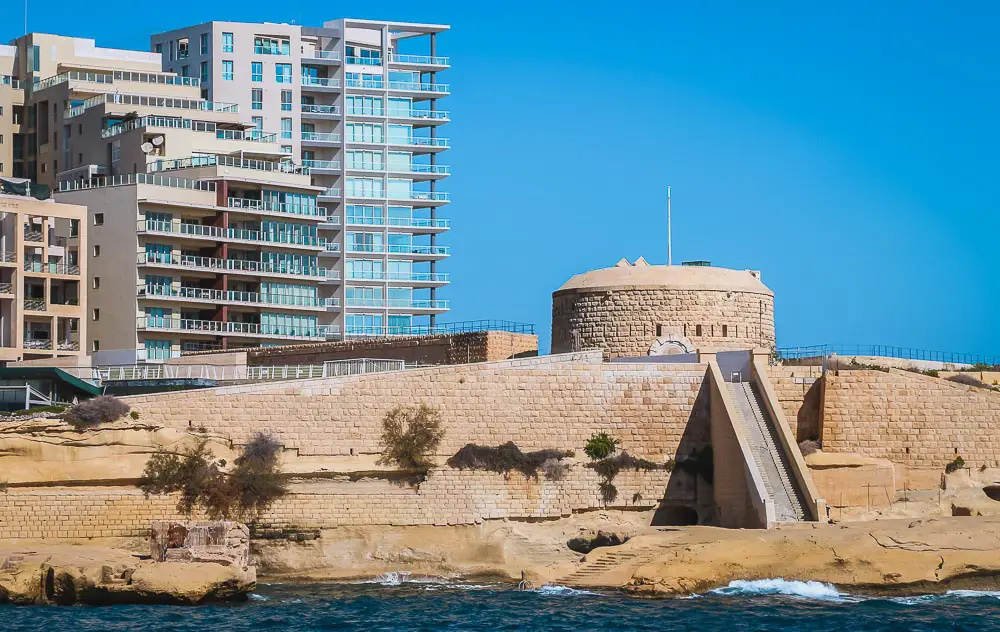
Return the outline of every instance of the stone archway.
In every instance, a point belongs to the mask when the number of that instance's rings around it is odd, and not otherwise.
[[[667,334],[656,338],[650,346],[648,351],[648,355],[653,356],[663,356],[695,353],[695,348],[692,342],[683,335],[673,334]]]

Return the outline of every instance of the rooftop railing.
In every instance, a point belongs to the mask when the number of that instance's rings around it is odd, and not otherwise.
[[[265,133],[259,130],[253,129],[248,130],[218,129],[215,132],[217,139],[224,140],[231,140],[270,143],[277,143],[277,133]]]
[[[33,90],[38,91],[69,81],[80,81],[101,84],[112,84],[116,82],[133,82],[166,85],[175,85],[199,87],[201,82],[198,78],[184,77],[166,73],[156,73],[121,71],[116,71],[108,73],[70,71],[43,79],[36,83]]]
[[[303,76],[301,79],[301,85],[308,87],[319,87],[340,88],[340,81],[336,78],[326,78]]]
[[[334,105],[301,104],[301,113],[311,113],[329,115],[340,115],[341,111],[340,106]]]
[[[234,156],[218,155],[220,156],[196,156],[182,159],[162,160],[146,163],[147,172],[159,172],[182,169],[212,166],[221,166],[269,172],[278,172],[308,175],[309,171],[288,161],[275,161],[241,158]]]
[[[184,129],[192,129],[192,121],[187,119],[149,115],[141,117],[117,124],[102,130],[102,138],[109,138],[136,129],[150,127]]]
[[[104,94],[93,97],[76,106],[68,109],[65,114],[65,118],[70,118],[80,115],[88,109],[104,103],[111,103],[121,105],[164,108],[232,113],[237,113],[239,109],[237,104],[207,101],[199,99],[180,98],[121,93],[116,92],[112,94]]]
[[[140,298],[175,298],[195,301],[226,302],[303,307],[319,307],[323,306],[320,298],[313,296],[302,296],[268,293],[247,292],[191,287],[173,287],[169,285],[149,284],[137,289]]]
[[[818,345],[777,348],[777,354],[780,359],[818,358],[834,354],[841,356],[885,357],[890,358],[960,364],[971,364],[1000,365],[1000,355],[993,355],[929,350],[909,347],[871,344],[826,344]]]
[[[63,181],[59,183],[59,192],[65,192],[98,188],[142,184],[211,192],[216,191],[216,183],[211,181],[202,181],[155,174],[135,173],[84,180]]]
[[[450,65],[450,61],[449,57],[425,55],[393,54],[389,54],[389,63],[430,65],[438,65],[445,66]]]
[[[478,320],[450,323],[444,323],[433,326],[385,326],[363,327],[347,327],[346,336],[367,337],[418,336],[481,332],[490,331],[502,331],[510,333],[535,334],[534,325],[500,320]]]

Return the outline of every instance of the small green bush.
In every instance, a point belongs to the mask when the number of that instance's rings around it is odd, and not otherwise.
[[[133,420],[138,420],[140,417],[140,413],[137,411],[132,410],[129,414],[130,418]]]
[[[955,472],[965,467],[965,463],[964,459],[960,456],[956,456],[954,460],[945,466],[945,472],[950,474]]]
[[[606,432],[594,433],[586,444],[584,450],[585,454],[593,460],[597,460],[606,459],[617,450],[620,440]]]
[[[490,447],[473,444],[467,444],[446,462],[449,466],[458,469],[470,469],[491,471],[501,473],[507,473],[511,471],[519,471],[526,477],[537,478],[539,469],[548,461],[557,461],[570,456],[568,451],[549,449],[526,453],[522,452],[512,441],[497,447]],[[555,471],[554,466],[550,466],[549,471]]]
[[[440,415],[437,410],[423,403],[418,407],[397,407],[387,413],[382,422],[382,454],[377,463],[384,465],[395,465],[403,469],[428,471],[434,464],[430,457],[437,449],[444,437],[444,431],[441,427]]]
[[[83,401],[75,405],[66,412],[64,419],[78,429],[96,426],[100,424],[113,422],[128,414],[130,410],[129,406],[114,396],[101,396],[92,399]]]

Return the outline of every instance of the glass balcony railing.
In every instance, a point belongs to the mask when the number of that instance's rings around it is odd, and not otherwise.
[[[300,133],[302,142],[324,142],[339,143],[341,138],[340,134],[336,133],[325,133],[304,131]]]
[[[287,40],[284,46],[256,45],[254,47],[254,54],[263,55],[290,56],[290,49]]]
[[[138,221],[138,232],[147,232],[209,238],[222,241],[235,240],[257,242],[267,244],[318,246],[322,245],[318,237],[312,235],[289,232],[266,232],[255,230],[217,227],[208,225],[150,220]]]
[[[364,79],[349,77],[346,80],[345,85],[349,88],[372,89],[377,89],[379,90],[384,89],[384,82],[381,78],[373,79]]]
[[[74,275],[80,275],[80,269],[78,265],[61,263],[53,263],[30,261],[26,261],[23,265],[23,270],[27,272],[36,273]]]
[[[70,71],[43,79],[35,84],[32,90],[36,92],[69,81],[77,81],[100,84],[113,84],[117,82],[129,82],[164,85],[174,85],[200,87],[200,80],[196,78],[178,76],[170,73],[157,73],[122,71],[102,73]]]
[[[302,162],[303,166],[313,171],[322,170],[339,170],[341,165],[340,161],[334,160],[303,160]]]
[[[93,97],[76,106],[69,108],[65,111],[64,118],[70,118],[80,115],[88,109],[106,103],[121,105],[203,111],[226,112],[237,113],[239,109],[237,104],[207,101],[201,99],[164,97],[136,94],[120,93],[116,92],[112,94],[104,94]]]
[[[441,56],[421,55],[395,54],[389,54],[389,63],[407,64],[434,65],[446,66],[450,65],[450,58]]]
[[[216,166],[222,166],[259,171],[288,173],[304,175],[308,175],[308,170],[287,161],[275,161],[241,158],[234,156],[218,155],[220,156],[197,156],[188,158],[169,160],[157,160],[146,165],[147,173],[160,172],[181,169]]]
[[[307,76],[303,76],[301,79],[301,85],[305,87],[340,88],[340,83],[339,79],[333,78],[324,78]]]
[[[299,307],[322,307],[322,299],[314,296],[302,296],[266,293],[248,292],[191,287],[173,287],[169,285],[149,284],[139,288],[139,296],[147,298],[158,298],[177,299],[206,302],[222,302],[239,303],[251,305],[275,305]]]
[[[387,222],[389,226],[397,227],[418,228],[439,228],[444,229],[450,227],[450,220],[443,218],[406,218],[390,217]]]
[[[433,191],[395,191],[389,190],[388,199],[395,200],[420,201],[447,202],[450,201],[450,193],[446,192]]]
[[[446,120],[450,119],[450,112],[445,110],[416,110],[412,109],[407,111],[402,111],[394,109],[390,109],[389,114],[389,119],[409,119],[432,120]]]
[[[273,143],[277,142],[277,133],[265,133],[256,129],[246,130],[217,129],[215,133],[217,139],[224,140],[232,140],[256,142],[269,143]]]
[[[349,56],[344,60],[349,64],[372,66],[378,66],[382,65],[382,59],[378,57],[373,58],[371,57]]]
[[[389,90],[415,92],[425,92],[446,94],[451,92],[449,84],[445,84],[421,82],[389,81]]]
[[[302,53],[302,57],[305,59],[341,60],[341,55],[339,51],[325,51],[312,49],[314,50],[308,50]]]
[[[326,215],[326,208],[322,207],[274,202],[255,199],[228,197],[227,202],[228,207],[254,212],[279,213],[285,215],[299,217],[322,217]]]
[[[437,175],[450,175],[450,166],[446,165],[432,164],[420,164],[398,165],[389,164],[388,172],[399,173],[432,174]]]
[[[449,301],[445,300],[431,299],[396,299],[347,297],[345,305],[349,307],[403,309],[430,309],[434,310],[443,309],[449,309]]]
[[[436,147],[450,147],[450,139],[438,137],[418,137],[414,136],[406,137],[399,137],[389,136],[389,145],[425,146]]]
[[[297,265],[290,263],[278,263],[232,259],[225,259],[188,255],[182,255],[178,253],[160,253],[150,252],[137,254],[137,263],[141,265],[158,266],[172,266],[209,271],[226,271],[236,273],[263,274],[275,274],[313,278],[326,278],[325,269],[317,267]]]
[[[346,274],[347,281],[386,281],[416,283],[447,283],[450,279],[449,273],[426,273],[412,272],[408,273],[394,272],[361,272],[356,271]]]
[[[415,245],[395,244],[373,244],[347,243],[347,252],[358,253],[386,254],[424,255],[429,256],[448,256],[450,253],[450,247],[446,246]]]
[[[216,191],[216,182],[196,180],[154,174],[134,173],[130,174],[82,180],[60,181],[58,191],[63,192],[108,187],[142,184],[211,192]]]
[[[306,113],[326,115],[340,115],[341,111],[340,106],[334,105],[301,104],[301,112]]]
[[[342,194],[341,188],[336,187],[329,187],[319,193],[319,198],[340,198]]]
[[[331,326],[325,325],[298,327],[289,327],[265,325],[257,323],[233,322],[189,319],[179,319],[163,316],[141,316],[136,318],[136,326],[140,329],[151,329],[168,330],[217,335],[238,335],[268,338],[273,337],[284,338],[325,339]]]

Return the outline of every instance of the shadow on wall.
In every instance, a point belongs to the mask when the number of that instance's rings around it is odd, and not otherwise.
[[[686,426],[673,456],[675,467],[670,476],[664,496],[651,521],[651,526],[677,526],[714,523],[714,497],[712,485],[712,463],[709,380],[705,378],[698,393]]]
[[[819,442],[822,438],[822,414],[823,402],[822,391],[824,377],[815,380],[803,397],[803,402],[797,413],[796,420],[796,441],[800,442],[810,440]]]

